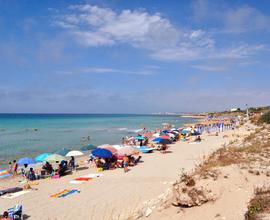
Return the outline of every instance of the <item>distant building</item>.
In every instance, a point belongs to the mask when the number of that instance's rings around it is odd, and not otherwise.
[[[234,112],[241,111],[241,109],[239,108],[233,108],[229,110],[231,111],[229,112]]]

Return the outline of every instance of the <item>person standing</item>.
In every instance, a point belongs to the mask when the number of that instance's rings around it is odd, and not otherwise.
[[[13,175],[17,175],[18,165],[15,159],[13,162],[13,168],[12,169]]]

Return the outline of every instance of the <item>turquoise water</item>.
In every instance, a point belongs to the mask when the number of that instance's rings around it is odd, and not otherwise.
[[[47,152],[52,152],[63,147],[73,149],[79,149],[83,146],[90,143],[96,145],[104,144],[106,143],[115,144],[119,143],[122,137],[126,135],[135,135],[137,130],[145,126],[147,130],[152,130],[163,125],[160,125],[165,122],[171,123],[178,127],[179,127],[185,123],[191,123],[194,119],[186,118],[182,118],[174,116],[144,115],[112,115],[96,114],[82,115],[52,114],[48,115],[44,114],[0,114],[0,163],[5,164],[11,159],[18,158],[24,156],[34,156],[40,153]],[[89,135],[90,140],[86,139]]]

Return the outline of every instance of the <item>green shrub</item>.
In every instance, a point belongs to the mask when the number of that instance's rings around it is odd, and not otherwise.
[[[265,123],[270,124],[270,111],[269,111],[265,113],[261,116],[261,122]]]

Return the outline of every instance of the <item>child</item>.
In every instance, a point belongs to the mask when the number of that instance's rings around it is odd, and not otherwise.
[[[129,159],[126,154],[123,158],[123,162],[124,170],[125,173],[128,172]]]

